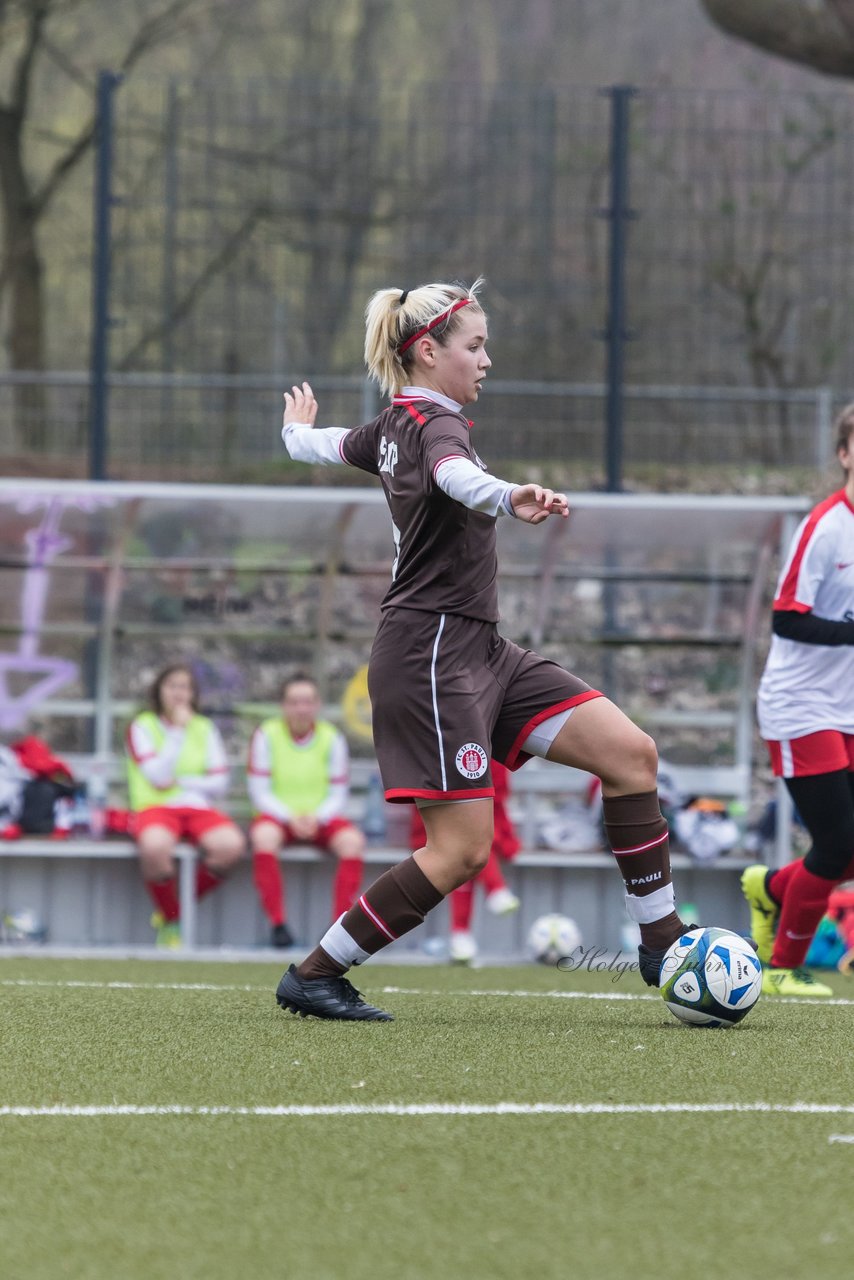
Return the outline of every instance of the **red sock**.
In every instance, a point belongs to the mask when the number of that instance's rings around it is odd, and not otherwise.
[[[803,859],[791,862],[776,870],[766,880],[766,887],[771,896],[778,904],[782,904],[786,895],[789,883],[797,868],[803,865]]]
[[[285,893],[283,880],[277,855],[267,852],[254,852],[253,857],[253,877],[263,910],[272,925],[282,924],[285,919]]]
[[[168,922],[176,922],[179,918],[180,912],[176,881],[174,877],[164,881],[146,881],[146,887],[154,903],[164,920]]]
[[[342,915],[350,909],[357,898],[362,877],[363,863],[361,858],[343,858],[337,860],[337,866],[334,879],[333,890],[333,920],[337,920]]]
[[[452,931],[468,931],[470,927],[473,909],[474,897],[474,882],[470,880],[452,891],[448,897],[451,925]]]
[[[196,879],[196,896],[198,900],[202,899],[204,896],[223,883],[223,877],[217,875],[205,864],[201,862],[197,864]]]
[[[781,910],[771,962],[772,967],[794,968],[803,964],[816,929],[827,908],[828,899],[833,888],[840,881],[824,879],[807,870],[802,861],[793,864],[795,869],[788,878]]]
[[[499,889],[508,887],[499,867],[497,857],[492,851],[485,866],[476,878],[478,883],[483,889],[485,893],[489,894]]]

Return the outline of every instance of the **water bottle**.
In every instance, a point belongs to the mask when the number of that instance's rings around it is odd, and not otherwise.
[[[90,815],[85,786],[77,786],[72,797],[70,815],[70,835],[75,838],[85,837],[89,834],[90,824]]]
[[[384,793],[381,781],[378,774],[373,774],[369,780],[362,825],[365,836],[371,842],[380,842],[385,838],[387,830]]]
[[[87,785],[88,815],[88,826],[89,834],[93,839],[100,840],[105,835],[107,796],[107,785],[104,762],[100,760],[94,760],[91,765]]]
[[[55,801],[54,808],[54,831],[56,836],[65,838],[71,833],[72,827],[73,801],[70,796],[62,796]]]

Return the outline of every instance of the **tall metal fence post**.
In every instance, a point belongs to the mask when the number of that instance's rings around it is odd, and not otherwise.
[[[605,215],[609,222],[608,267],[608,308],[605,333],[606,349],[606,419],[605,450],[606,488],[610,493],[622,491],[623,434],[624,346],[627,338],[625,269],[626,265],[626,222],[632,215],[629,205],[629,150],[630,100],[636,91],[631,86],[615,86],[606,91],[611,101],[610,159],[610,203]]]
[[[113,117],[114,95],[121,78],[117,73],[100,71],[97,84],[95,150],[93,277],[93,311],[90,372],[89,449],[89,478],[96,480],[107,479],[108,435],[109,431],[108,410],[109,334],[109,295],[110,291],[113,142]]]
[[[816,422],[815,445],[815,460],[817,468],[821,470],[825,469],[833,455],[833,441],[832,437],[833,423],[833,389],[829,387],[821,387],[816,389]]]

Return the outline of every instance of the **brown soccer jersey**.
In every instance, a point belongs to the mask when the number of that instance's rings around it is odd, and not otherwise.
[[[436,469],[444,459],[464,457],[485,470],[470,441],[470,425],[462,414],[422,396],[400,396],[372,422],[349,432],[341,441],[340,452],[345,462],[380,477],[391,513],[396,550],[391,583],[381,607],[394,606],[431,612],[455,614],[490,622],[498,621],[496,518],[470,509],[446,495],[435,482]]]

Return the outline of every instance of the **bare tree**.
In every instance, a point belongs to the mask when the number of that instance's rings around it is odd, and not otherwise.
[[[701,0],[704,9],[713,22],[725,32],[769,53],[827,74],[845,78],[854,78],[854,0]]]
[[[96,127],[95,94],[99,64],[128,76],[151,52],[195,30],[202,19],[225,6],[225,0],[144,0],[123,11],[124,23],[97,22],[106,16],[103,6],[90,0],[0,0],[0,216],[3,220],[0,247],[0,301],[5,311],[8,361],[13,371],[38,371],[46,368],[46,329],[43,252],[39,240],[40,227],[57,196],[92,147]],[[83,93],[85,106],[69,136],[51,137],[52,160],[45,169],[32,156],[39,112],[39,75],[59,75],[69,88]],[[15,426],[21,443],[32,449],[44,448],[46,422],[42,392],[36,385],[17,387]],[[101,28],[105,33],[102,42],[90,37]]]

